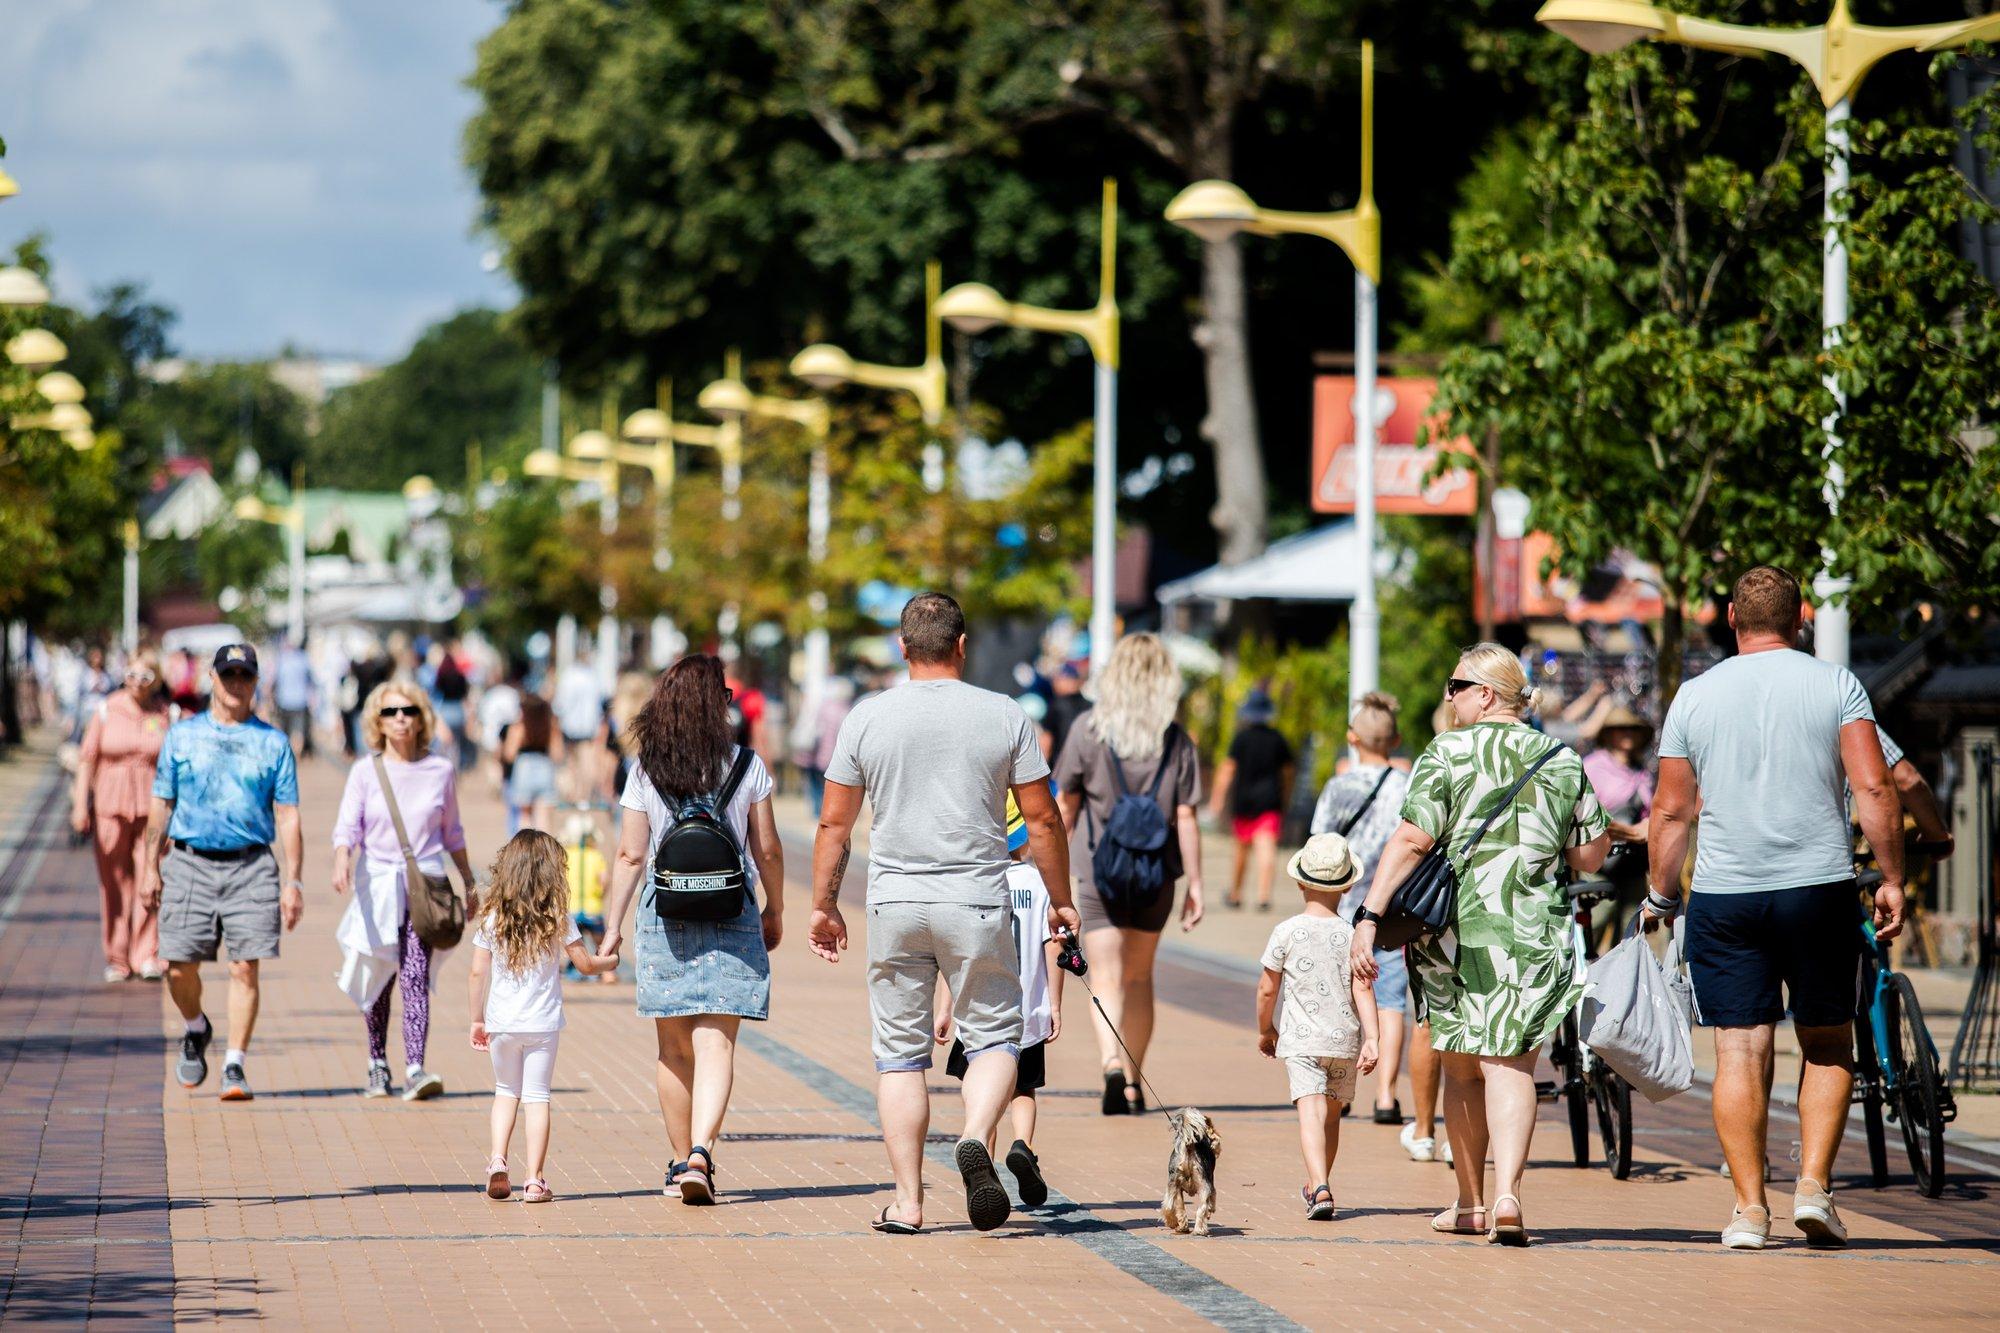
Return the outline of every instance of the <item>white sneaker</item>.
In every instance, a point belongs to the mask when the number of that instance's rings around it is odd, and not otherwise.
[[[1418,1162],[1432,1162],[1438,1160],[1436,1153],[1437,1143],[1433,1137],[1417,1137],[1415,1130],[1415,1121],[1403,1125],[1399,1135],[1399,1141],[1412,1160]]]
[[[1848,1233],[1835,1208],[1830,1193],[1819,1188],[1818,1182],[1802,1179],[1797,1182],[1793,1216],[1794,1224],[1805,1236],[1811,1248],[1835,1248],[1847,1245]]]
[[[1447,1165],[1453,1164],[1453,1154],[1449,1137],[1447,1136],[1437,1141],[1437,1155],[1436,1160]]]
[[[1768,1209],[1754,1206],[1749,1209],[1735,1209],[1729,1223],[1720,1234],[1721,1245],[1733,1250],[1763,1250],[1769,1241],[1770,1217]]]

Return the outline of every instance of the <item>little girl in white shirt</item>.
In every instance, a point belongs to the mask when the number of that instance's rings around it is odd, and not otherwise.
[[[470,985],[472,1047],[491,1052],[495,1086],[486,1194],[497,1201],[511,1197],[508,1156],[518,1108],[526,1104],[528,1175],[523,1188],[523,1202],[540,1204],[554,1198],[543,1175],[550,1137],[550,1086],[563,1017],[560,967],[565,956],[585,976],[614,970],[617,958],[590,955],[571,916],[565,850],[555,838],[539,830],[523,830],[505,845],[494,863],[490,889],[475,920]]]

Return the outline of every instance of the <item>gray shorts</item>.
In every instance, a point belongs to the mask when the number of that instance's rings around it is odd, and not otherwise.
[[[878,1072],[925,1070],[933,1066],[936,979],[942,974],[951,991],[954,1019],[969,1060],[1003,1048],[1017,1056],[1023,1031],[1022,998],[1010,906],[896,902],[868,905],[869,990],[873,1049]]]
[[[215,860],[177,849],[169,850],[161,866],[162,894],[159,915],[159,955],[167,961],[214,961],[218,956],[218,944],[226,944],[232,962],[279,956],[280,920],[280,874],[276,856],[267,848],[237,860]]]

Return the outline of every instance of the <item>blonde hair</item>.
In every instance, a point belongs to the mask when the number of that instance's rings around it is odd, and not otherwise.
[[[1495,692],[1497,708],[1526,717],[1539,710],[1543,697],[1542,690],[1529,687],[1526,674],[1517,655],[1498,643],[1483,642],[1467,648],[1462,653],[1454,673],[1456,677],[1486,686]]]
[[[421,710],[417,725],[416,750],[420,756],[428,752],[436,731],[436,720],[428,694],[419,684],[405,677],[397,677],[378,685],[369,693],[361,708],[361,723],[364,745],[370,752],[387,753],[383,724],[378,712],[389,695],[402,695]]]
[[[1144,761],[1161,753],[1166,730],[1178,711],[1182,687],[1179,671],[1161,640],[1152,633],[1137,633],[1118,640],[1098,682],[1097,700],[1087,719],[1092,730],[1121,760]]]
[[[1372,691],[1365,694],[1354,706],[1350,713],[1349,729],[1359,744],[1373,752],[1386,755],[1393,748],[1400,736],[1397,718],[1401,704],[1394,696],[1378,691]]]
[[[561,948],[569,916],[568,858],[562,844],[546,832],[526,828],[503,845],[491,868],[491,883],[482,900],[478,920],[485,922],[496,960],[509,971],[520,974]]]

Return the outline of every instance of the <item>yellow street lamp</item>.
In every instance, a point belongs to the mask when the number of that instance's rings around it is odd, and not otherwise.
[[[21,308],[39,307],[50,299],[50,292],[39,276],[25,267],[12,266],[0,269],[0,305]]]
[[[16,181],[3,170],[0,170],[0,199],[6,199],[19,193],[19,187]]]
[[[1327,213],[1292,212],[1261,208],[1233,182],[1206,180],[1183,189],[1165,209],[1165,218],[1212,242],[1244,232],[1262,236],[1307,235],[1333,242],[1345,252],[1355,268],[1355,389],[1352,412],[1355,432],[1355,528],[1360,557],[1355,596],[1350,609],[1350,699],[1355,700],[1377,687],[1379,672],[1379,617],[1375,573],[1376,525],[1376,384],[1378,349],[1377,293],[1380,271],[1380,217],[1372,190],[1373,41],[1361,42],[1360,193],[1354,209]]]
[[[1826,109],[1825,134],[1828,157],[1823,206],[1823,348],[1837,349],[1849,312],[1848,253],[1840,231],[1850,179],[1849,128],[1851,100],[1869,71],[1884,57],[1899,52],[1937,52],[2000,36],[2000,13],[1943,23],[1886,27],[1855,23],[1847,0],[1836,0],[1825,24],[1799,28],[1759,27],[1690,17],[1642,0],[1547,0],[1536,19],[1592,54],[1608,53],[1645,39],[1741,55],[1777,54],[1795,61],[1812,79]],[[1823,552],[1823,564],[1813,583],[1819,605],[1815,620],[1815,652],[1821,659],[1844,665],[1849,661],[1850,615],[1845,599],[1852,581],[1833,572],[1830,552]],[[1838,454],[1847,395],[1830,367],[1822,379],[1835,404],[1823,422],[1825,474],[1823,492],[1831,511],[1837,513],[1844,494],[1844,468]]]
[[[52,404],[81,404],[86,398],[84,387],[73,375],[62,371],[51,371],[41,376],[36,383],[36,390],[42,398]]]
[[[740,358],[733,350],[726,359],[725,376],[704,386],[697,396],[697,405],[728,423],[758,417],[789,421],[804,428],[812,436],[808,492],[808,558],[813,571],[809,605],[813,621],[805,639],[805,674],[801,716],[816,718],[831,668],[829,635],[824,623],[829,604],[818,575],[826,557],[831,518],[831,498],[827,443],[831,422],[830,409],[824,398],[790,399],[754,394],[741,379]]]
[[[1081,337],[1090,349],[1095,365],[1092,534],[1092,589],[1090,623],[1090,663],[1093,676],[1101,670],[1110,653],[1116,630],[1115,583],[1115,502],[1117,385],[1120,319],[1115,299],[1116,184],[1107,177],[1102,186],[1099,298],[1095,306],[1084,310],[1051,309],[1007,300],[985,283],[961,283],[946,291],[934,305],[935,315],[965,333],[976,334],[999,325]]]
[[[61,433],[88,431],[93,427],[93,417],[87,408],[76,402],[57,403],[46,413],[45,418],[48,429]]]
[[[841,348],[823,342],[806,347],[793,358],[789,369],[794,376],[823,391],[847,382],[911,394],[916,398],[926,424],[936,425],[942,418],[947,390],[938,314],[940,267],[935,261],[926,264],[924,325],[926,358],[917,366],[893,366],[858,361]]]
[[[305,613],[305,516],[302,484],[303,470],[295,468],[290,501],[282,504],[271,504],[254,495],[242,496],[233,505],[233,515],[240,520],[264,523],[284,528],[287,536],[289,573],[288,602],[289,637],[294,644],[303,646],[306,638]]]
[[[5,343],[5,354],[10,362],[26,370],[47,370],[67,358],[67,348],[61,339],[46,330],[37,328],[24,331]]]

